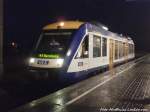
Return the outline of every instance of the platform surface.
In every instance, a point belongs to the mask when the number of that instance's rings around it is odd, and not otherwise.
[[[124,112],[122,111],[139,112],[149,112],[150,110],[150,55],[148,55],[143,58],[139,59],[140,60],[130,62],[111,71],[109,71],[91,78],[79,83],[69,87],[65,88],[54,93],[37,100],[31,102],[16,109],[11,111],[12,112],[103,112],[110,111],[115,112],[119,111]]]

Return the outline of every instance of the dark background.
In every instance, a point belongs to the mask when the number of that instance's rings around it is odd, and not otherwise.
[[[98,21],[108,26],[110,30],[117,33],[121,33],[125,35],[128,35],[133,38],[136,46],[136,50],[141,51],[150,51],[150,46],[149,48],[150,42],[150,1],[148,0],[5,0],[4,3],[4,38],[5,52],[9,52],[8,48],[11,42],[16,42],[20,51],[25,52],[30,52],[33,44],[39,36],[40,33],[43,26],[47,24],[55,21],[64,20],[73,20],[94,21]]]

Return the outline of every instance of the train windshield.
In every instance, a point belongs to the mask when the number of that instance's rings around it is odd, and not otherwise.
[[[37,57],[48,58],[57,58],[64,57],[67,51],[72,40],[72,37],[75,31],[75,30],[68,31],[68,30],[66,31],[54,31],[44,32],[41,37],[36,48],[35,53]]]

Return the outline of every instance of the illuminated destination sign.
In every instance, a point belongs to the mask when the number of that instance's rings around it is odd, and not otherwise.
[[[48,58],[55,59],[60,58],[60,55],[58,54],[38,54],[38,57],[41,58]]]

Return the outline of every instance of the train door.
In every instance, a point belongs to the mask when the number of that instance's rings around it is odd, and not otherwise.
[[[109,41],[109,68],[110,70],[113,69],[113,66],[114,62],[113,64],[114,58],[114,42],[111,38]]]

